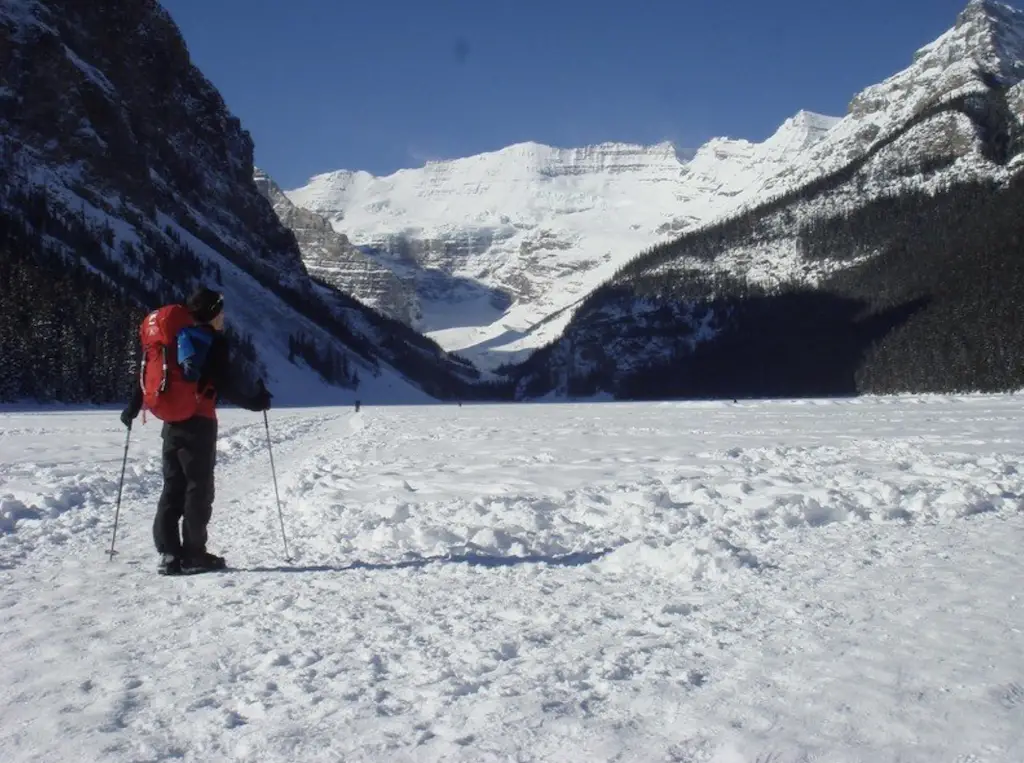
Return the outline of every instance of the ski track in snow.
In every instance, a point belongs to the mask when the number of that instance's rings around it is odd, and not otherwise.
[[[269,422],[292,563],[284,561],[262,418],[236,409],[223,412],[211,550],[226,552],[232,572],[173,579],[157,577],[149,527],[160,487],[158,422],[133,430],[115,558],[107,560],[125,434],[113,412],[0,414],[0,755],[7,761],[683,761],[694,763],[841,761],[1018,761],[1024,759],[1024,613],[1021,604],[1024,475],[1018,470],[1024,447],[1015,395],[725,403],[449,406],[272,411]]]

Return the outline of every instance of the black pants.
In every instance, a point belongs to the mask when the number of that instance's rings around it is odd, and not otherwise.
[[[164,485],[158,504],[153,530],[157,552],[187,557],[201,554],[206,551],[207,527],[211,517],[214,497],[214,473],[216,457],[217,422],[213,419],[195,417],[184,422],[164,424],[162,432],[163,444],[162,448]]]

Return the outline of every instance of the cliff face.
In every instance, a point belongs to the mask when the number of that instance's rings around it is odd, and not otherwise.
[[[235,252],[247,266],[271,269],[285,280],[297,284],[305,274],[299,254],[252,184],[253,143],[210,82],[192,64],[180,33],[166,11],[153,0],[110,0],[100,3],[80,3],[69,0],[10,0],[0,7],[0,119],[7,151],[25,150],[24,164],[42,165],[100,208],[113,200],[128,201],[147,217],[161,211],[215,246]],[[42,179],[29,168],[29,181]]]
[[[282,224],[292,231],[299,246],[307,271],[313,276],[338,288],[380,312],[411,326],[418,316],[417,302],[414,290],[394,273],[378,264],[350,243],[347,237],[334,231],[329,222],[322,216],[293,204],[269,175],[257,168],[254,175],[256,186],[270,203]]]

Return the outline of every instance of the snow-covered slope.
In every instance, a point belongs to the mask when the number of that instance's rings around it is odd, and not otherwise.
[[[717,138],[687,157],[667,143],[650,146],[611,144],[563,150],[529,142],[473,157],[440,162],[378,178],[364,172],[340,171],[317,175],[306,186],[285,192],[294,203],[329,217],[333,227],[418,286],[422,315],[419,326],[446,347],[494,364],[549,341],[563,329],[578,301],[639,251],[784,193],[865,154],[938,101],[985,88],[992,78],[1010,86],[1024,74],[1024,24],[1020,11],[991,0],[972,0],[951,30],[918,52],[909,68],[855,96],[844,119],[799,112],[763,143]],[[908,149],[921,153],[954,151],[966,155],[974,153],[973,136],[950,133],[950,125],[938,122],[915,134]]]

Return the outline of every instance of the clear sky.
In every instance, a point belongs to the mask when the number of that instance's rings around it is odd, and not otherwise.
[[[679,148],[694,148],[715,135],[762,141],[800,108],[841,117],[854,93],[909,65],[914,52],[952,26],[968,0],[529,0],[161,0],[183,32],[193,58],[255,138],[257,163],[287,189],[302,185],[311,175],[342,168],[386,174],[433,159],[465,156],[528,140],[568,147],[607,141],[650,143],[671,139]]]

